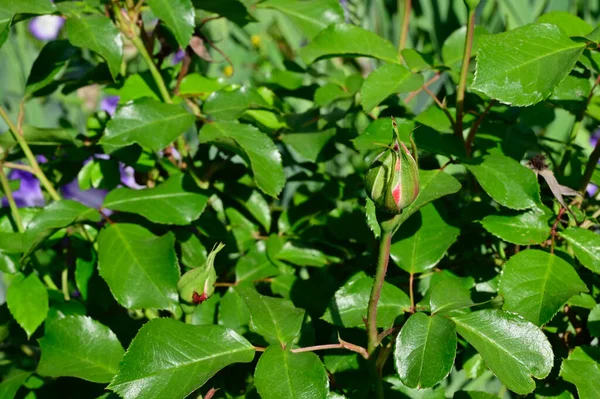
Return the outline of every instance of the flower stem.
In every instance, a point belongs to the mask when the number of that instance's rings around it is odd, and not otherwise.
[[[11,133],[21,148],[31,166],[33,173],[53,200],[58,201],[62,198],[61,197],[47,178],[40,167],[34,155],[24,137],[21,130],[17,128],[8,116],[4,108],[0,107],[0,115],[4,120],[8,126]]]
[[[402,51],[405,47],[406,41],[408,34],[408,30],[409,26],[410,16],[412,5],[412,0],[404,0],[404,10],[402,23],[401,28],[401,34],[399,44],[399,51]],[[398,0],[398,12],[400,12],[400,0]]]
[[[0,164],[0,181],[2,186],[2,190],[7,198],[13,219],[16,225],[18,233],[22,233],[25,231],[20,213],[15,201],[6,175],[3,169],[3,165]]]
[[[136,35],[131,38],[133,44],[144,59],[148,67],[159,90],[164,101],[169,104],[173,103],[171,96],[167,88],[164,80],[161,74],[147,50],[145,46],[140,37]]]
[[[389,260],[392,232],[382,230],[382,234],[380,242],[378,261],[374,283],[372,288],[368,305],[367,321],[368,337],[368,352],[370,357],[379,344],[377,325],[377,306],[380,298]]]
[[[456,102],[457,103],[455,135],[464,141],[462,130],[463,130],[463,123],[464,101],[466,85],[470,61],[472,49],[475,20],[475,9],[469,8],[467,28],[463,57],[463,61],[460,76]]]

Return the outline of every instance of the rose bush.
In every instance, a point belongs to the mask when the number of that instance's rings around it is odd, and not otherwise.
[[[487,0],[263,0],[0,0],[0,373],[1,398],[311,398],[591,398],[600,398],[600,253],[598,184],[600,99],[599,2]]]

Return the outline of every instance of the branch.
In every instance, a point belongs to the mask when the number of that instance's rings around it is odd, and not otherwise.
[[[478,129],[481,124],[493,105],[495,104],[495,100],[491,100],[482,113],[480,114],[471,127],[465,141],[465,146],[467,153],[469,157],[471,156],[472,148],[473,143]]]
[[[462,133],[463,123],[464,100],[465,94],[466,84],[472,49],[475,20],[475,10],[470,7],[469,8],[467,30],[464,49],[463,60],[457,94],[457,114],[456,112],[457,121],[455,128],[455,135],[463,140],[464,138]]]

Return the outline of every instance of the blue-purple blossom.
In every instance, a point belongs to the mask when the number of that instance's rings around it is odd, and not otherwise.
[[[20,188],[12,193],[16,204],[19,207],[41,207],[45,205],[45,200],[41,188],[40,183],[34,175],[26,171],[15,169],[13,169],[10,173],[8,177],[11,180],[20,180]],[[2,199],[2,206],[5,207],[9,205],[6,197]]]
[[[48,41],[56,39],[65,21],[62,17],[54,15],[43,15],[34,18],[30,21],[29,25],[29,29],[33,36],[39,40]]]
[[[121,183],[125,186],[132,189],[139,189],[146,188],[146,186],[138,184],[135,180],[135,171],[131,166],[126,166],[122,163],[120,163],[120,173]]]
[[[179,63],[184,59],[185,55],[185,50],[181,49],[180,49],[173,55],[172,64],[174,65]]]
[[[116,111],[120,98],[119,96],[106,96],[108,97],[104,97],[101,101],[100,108],[107,113],[112,116]]]
[[[64,198],[74,200],[92,208],[99,208],[101,207],[108,192],[107,190],[97,189],[92,188],[87,190],[81,190],[80,185],[79,187],[78,179],[74,179],[74,180],[67,184],[61,187],[61,192]]]

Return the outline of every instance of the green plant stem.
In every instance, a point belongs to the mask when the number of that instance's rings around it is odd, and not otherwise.
[[[584,193],[586,189],[588,184],[589,184],[595,170],[600,159],[600,141],[598,141],[595,146],[594,150],[591,154],[585,169],[581,184],[579,190],[580,192]]]
[[[8,201],[12,216],[15,222],[17,229],[19,233],[23,233],[25,231],[20,213],[15,201],[6,175],[3,169],[3,165],[0,164],[0,180],[2,187],[2,189]]]
[[[47,286],[51,289],[53,290],[60,291],[59,289],[48,274],[45,274],[42,278],[42,279],[46,285]]]
[[[410,16],[412,5],[412,0],[404,0],[404,6],[403,10],[404,10],[402,22],[401,27],[401,34],[399,42],[399,51],[402,51],[405,47],[406,41],[408,34],[408,30],[409,26]],[[400,0],[398,0],[398,13],[400,10]]]
[[[62,291],[65,301],[69,301],[70,299],[69,289],[68,284],[68,268],[66,268],[62,271],[61,276],[61,287]]]
[[[20,131],[9,118],[4,108],[0,107],[0,115],[9,127],[11,133],[21,148],[27,159],[36,177],[53,200],[57,201],[61,199],[61,197],[47,178],[41,169],[34,155],[25,139]]]
[[[131,38],[133,44],[144,59],[157,86],[160,92],[163,99],[166,103],[172,104],[173,102],[170,94],[163,78],[161,74],[148,51],[139,36],[136,35]]]
[[[459,82],[456,101],[457,105],[455,131],[455,135],[464,141],[462,130],[463,130],[463,123],[464,101],[466,85],[472,49],[475,20],[475,9],[469,9],[468,16],[467,30],[466,34],[462,65]]]
[[[378,260],[374,283],[372,288],[368,305],[367,321],[368,337],[368,352],[370,357],[377,347],[379,342],[378,338],[377,321],[377,308],[385,278],[389,261],[392,233],[391,231],[382,231],[382,235],[380,241]]]

